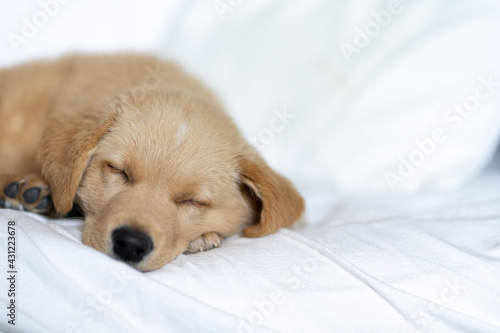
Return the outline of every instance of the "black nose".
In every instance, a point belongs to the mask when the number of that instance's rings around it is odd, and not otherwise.
[[[113,252],[121,259],[128,262],[139,262],[148,254],[153,250],[153,242],[150,236],[144,233],[140,232],[128,227],[121,227],[114,230],[112,234]]]

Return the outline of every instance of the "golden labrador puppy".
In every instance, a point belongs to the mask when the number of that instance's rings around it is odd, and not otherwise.
[[[54,207],[58,214],[68,214],[75,202],[81,206],[84,214],[83,243],[144,271],[154,270],[171,261],[181,253],[204,251],[220,245],[223,238],[241,232],[249,238],[267,235],[298,220],[304,209],[303,199],[289,181],[271,169],[258,154],[242,137],[233,122],[222,110],[215,97],[205,87],[172,64],[151,56],[115,55],[111,56],[71,56],[52,62],[32,63],[0,71],[0,207],[46,213]]]

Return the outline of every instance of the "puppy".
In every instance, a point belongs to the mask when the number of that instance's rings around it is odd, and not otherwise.
[[[142,271],[150,271],[163,266],[184,252],[193,253],[219,246],[223,238],[241,232],[248,237],[265,236],[291,224],[300,218],[304,209],[303,199],[289,181],[271,169],[253,148],[243,139],[236,126],[224,112],[212,93],[176,66],[152,56],[136,55],[112,55],[106,56],[68,56],[53,62],[32,63],[0,71],[0,207],[46,213],[53,209],[59,216],[68,213],[76,202],[84,212],[83,243],[125,262]]]

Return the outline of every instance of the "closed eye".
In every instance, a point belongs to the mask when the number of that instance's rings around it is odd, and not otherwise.
[[[129,177],[125,170],[121,169],[110,163],[107,163],[106,166],[108,170],[112,173],[116,174],[122,177],[125,182],[127,182],[129,181]]]
[[[196,200],[192,198],[188,198],[190,199],[183,199],[175,201],[180,205],[193,206],[205,207],[208,206],[208,203]]]

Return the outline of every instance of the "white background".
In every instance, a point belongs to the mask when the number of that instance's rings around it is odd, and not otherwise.
[[[457,188],[478,174],[490,158],[496,146],[500,127],[499,90],[479,105],[476,111],[455,129],[442,119],[447,111],[473,94],[480,82],[478,78],[492,76],[500,79],[500,49],[497,34],[500,29],[499,1],[397,1],[361,0],[348,2],[319,0],[309,1],[262,0],[250,1],[87,1],[71,0],[64,4],[49,0],[17,2],[2,0],[0,18],[0,66],[7,66],[28,60],[50,58],[71,52],[146,51],[182,63],[190,72],[206,81],[218,94],[248,139],[262,148],[262,152],[272,165],[293,179],[302,189],[309,188],[353,192]],[[387,12],[391,7],[399,10],[383,22],[368,42],[347,60],[340,47],[346,43],[354,46],[360,32],[376,25],[375,13]],[[416,143],[429,139],[436,128],[444,130],[447,140],[424,156]],[[402,181],[391,187],[386,179],[388,172],[395,176],[412,154],[418,163]],[[276,110],[285,110],[295,116],[281,131],[268,132]],[[22,45],[13,46],[12,35],[26,36],[26,21],[40,25]],[[225,2],[230,10],[219,13],[214,5]]]

